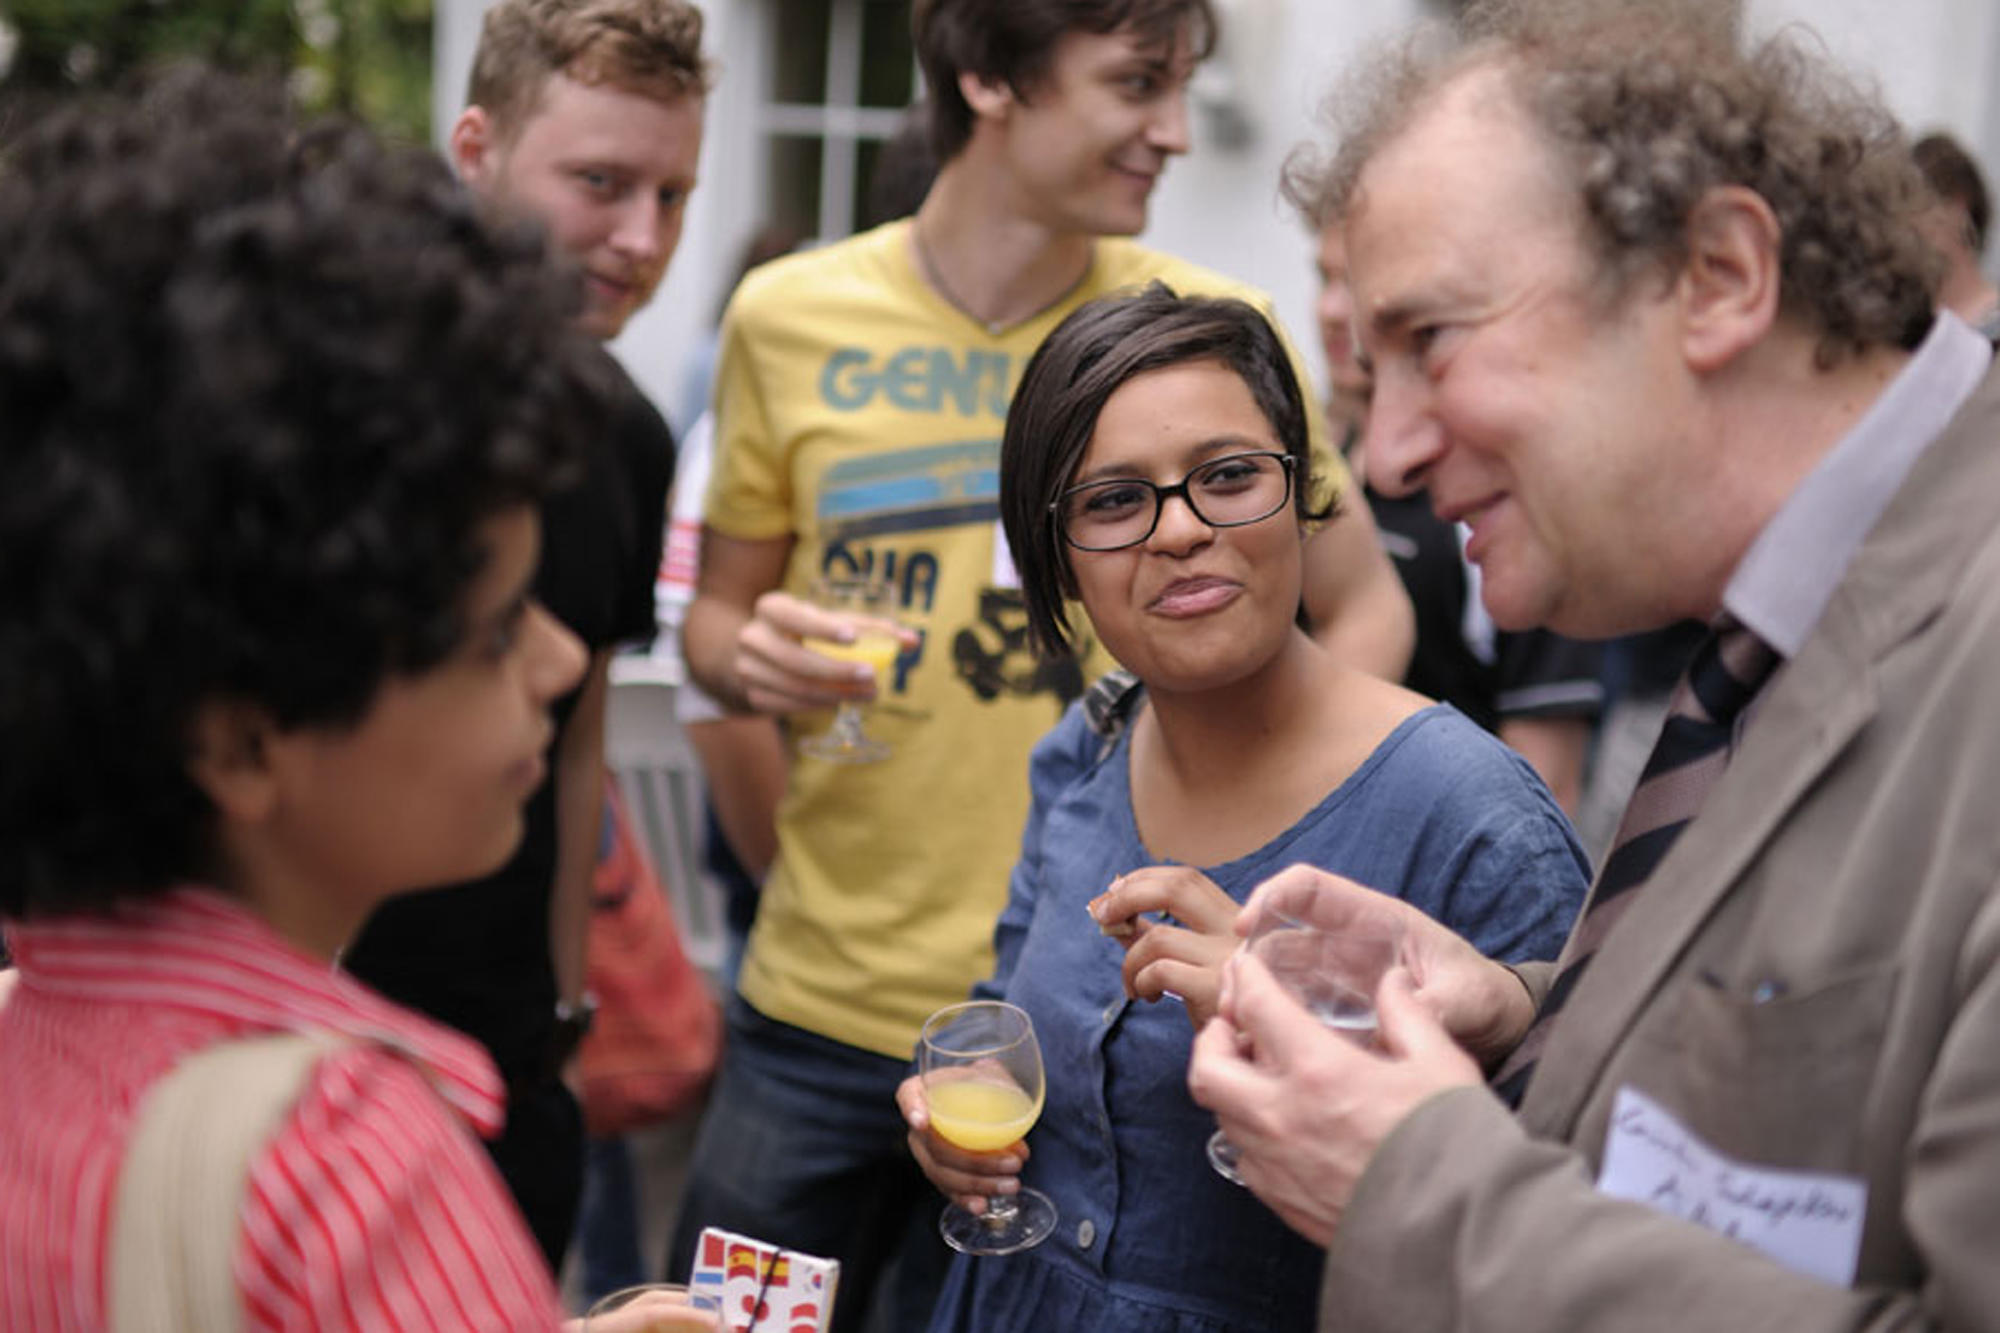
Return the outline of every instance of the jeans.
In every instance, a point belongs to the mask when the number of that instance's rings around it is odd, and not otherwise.
[[[666,1271],[669,1280],[687,1281],[703,1226],[714,1226],[841,1263],[832,1333],[925,1328],[950,1254],[935,1229],[943,1200],[918,1170],[907,1148],[907,1130],[895,1102],[895,1089],[911,1071],[910,1063],[864,1051],[767,1018],[734,996],[727,1009],[727,1037],[719,1074],[697,1139]]]
[[[575,1241],[580,1268],[580,1288],[587,1304],[620,1289],[648,1281],[640,1254],[638,1190],[630,1146],[623,1136],[588,1139],[585,1178]]]

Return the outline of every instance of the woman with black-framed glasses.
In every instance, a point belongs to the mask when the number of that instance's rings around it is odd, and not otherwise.
[[[1062,1227],[1038,1248],[1005,1258],[957,1259],[932,1323],[933,1330],[1299,1329],[1312,1324],[1322,1257],[1249,1194],[1211,1170],[1203,1149],[1214,1127],[1184,1087],[1193,1028],[1211,1014],[1239,903],[1260,880],[1298,860],[1385,885],[1505,959],[1554,957],[1587,885],[1585,859],[1560,811],[1528,767],[1460,714],[1332,660],[1300,623],[1302,538],[1329,515],[1309,513],[1306,407],[1281,341],[1257,310],[1238,301],[1179,297],[1157,283],[1142,293],[1089,303],[1060,324],[1029,364],[1008,416],[1001,463],[1001,508],[1038,648],[1064,652],[1084,619],[1126,670],[1098,684],[1035,750],[1031,813],[996,940],[997,970],[974,994],[1006,998],[1031,1014],[1048,1068],[1046,1105],[1028,1147],[967,1154],[932,1134],[915,1079],[900,1090],[915,1156],[940,1190],[977,1211],[986,1197],[1030,1183],[1055,1199]]]

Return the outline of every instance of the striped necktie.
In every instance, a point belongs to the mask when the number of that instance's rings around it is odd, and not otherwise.
[[[1624,814],[1590,900],[1565,947],[1554,982],[1527,1033],[1493,1078],[1493,1090],[1511,1106],[1518,1106],[1554,1023],[1595,953],[1702,804],[1703,798],[1727,765],[1737,719],[1780,661],[1777,653],[1731,615],[1724,613],[1695,653],[1671,700],[1665,723]]]

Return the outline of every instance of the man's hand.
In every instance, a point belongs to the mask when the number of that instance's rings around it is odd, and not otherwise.
[[[890,629],[907,648],[916,642],[915,632],[888,621],[827,610],[790,594],[773,591],[758,596],[752,613],[737,633],[731,667],[744,699],[758,712],[781,713],[836,706],[845,701],[871,701],[876,695],[875,670],[865,663],[835,660],[812,651],[800,641],[809,637],[852,643],[862,626]]]
[[[1534,1010],[1526,988],[1513,972],[1483,955],[1466,940],[1415,907],[1337,875],[1298,864],[1265,881],[1250,898],[1236,924],[1237,933],[1249,936],[1264,913],[1274,911],[1300,922],[1332,930],[1393,921],[1402,927],[1404,961],[1412,975],[1415,998],[1440,1022],[1451,1037],[1485,1067],[1492,1068],[1519,1042],[1533,1020]]]
[[[836,661],[812,652],[799,642],[807,635],[849,641],[862,618],[827,611],[781,591],[794,543],[791,537],[762,540],[731,538],[704,526],[697,595],[688,608],[682,632],[682,649],[690,674],[711,697],[733,711],[773,714],[834,707],[844,701],[874,698],[875,676],[866,664]],[[906,647],[918,642],[916,631],[890,624]]]
[[[1240,907],[1200,871],[1184,866],[1151,866],[1123,875],[1087,907],[1102,931],[1120,942],[1125,951],[1121,974],[1126,995],[1152,1002],[1170,994],[1184,1001],[1191,1024],[1198,1031],[1215,1014],[1222,967],[1239,943],[1234,928]],[[1162,912],[1173,918],[1174,925],[1144,917],[1147,912]]]
[[[922,1078],[913,1074],[898,1087],[897,1103],[909,1126],[908,1142],[914,1159],[931,1183],[955,1203],[977,1216],[985,1211],[992,1196],[1016,1194],[1021,1188],[1019,1174],[1030,1153],[1024,1139],[997,1153],[974,1153],[953,1145],[931,1129]]]
[[[1292,1228],[1320,1246],[1329,1244],[1359,1178],[1382,1141],[1417,1106],[1440,1091],[1481,1084],[1480,1071],[1416,994],[1407,968],[1392,969],[1376,999],[1380,1023],[1376,1049],[1368,1049],[1318,1023],[1252,955],[1240,955],[1226,968],[1220,1015],[1197,1036],[1188,1082],[1195,1100],[1215,1112],[1223,1130],[1240,1151],[1239,1169],[1246,1184]]]

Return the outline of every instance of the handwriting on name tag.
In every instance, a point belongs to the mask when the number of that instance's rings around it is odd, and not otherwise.
[[[1643,1203],[1746,1244],[1795,1271],[1843,1286],[1852,1283],[1858,1256],[1867,1195],[1865,1182],[1855,1177],[1764,1167],[1735,1161],[1716,1151],[1656,1102],[1628,1086],[1618,1091],[1609,1125],[1598,1189],[1609,1195]]]

